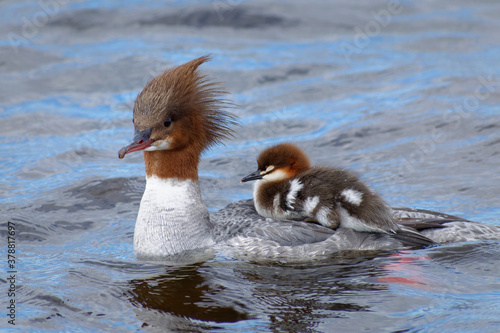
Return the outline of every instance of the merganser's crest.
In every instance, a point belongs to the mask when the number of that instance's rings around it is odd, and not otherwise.
[[[170,149],[181,149],[193,143],[202,144],[202,150],[222,141],[233,133],[229,126],[234,122],[234,116],[222,109],[230,104],[219,98],[227,93],[219,83],[208,81],[206,76],[199,74],[198,67],[209,59],[208,55],[193,60],[183,65],[167,70],[149,82],[138,96],[134,106],[134,124],[139,131],[151,128],[152,132],[150,137],[154,140],[159,140],[167,136],[174,131],[176,126],[190,127],[190,131],[184,133],[173,140],[174,144]]]
[[[207,77],[198,73],[198,66],[209,60],[209,56],[204,56],[177,67],[167,70],[150,81],[136,99],[134,107],[134,119],[135,135],[132,143],[120,150],[118,157],[122,158],[128,153],[140,150],[147,152],[164,151],[171,151],[170,155],[155,154],[145,155],[146,169],[147,176],[155,174],[164,178],[175,176],[179,178],[188,178],[197,179],[197,167],[199,160],[199,155],[206,149],[233,135],[233,131],[229,127],[235,123],[235,117],[223,109],[232,106],[229,102],[220,98],[227,93],[219,83],[208,81]],[[172,160],[177,160],[177,166],[182,168],[158,168],[158,160],[163,157]],[[174,171],[165,173],[167,169]]]

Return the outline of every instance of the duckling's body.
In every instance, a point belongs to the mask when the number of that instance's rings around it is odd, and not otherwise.
[[[257,180],[254,186],[254,201],[257,212],[263,216],[273,218],[316,221],[324,226],[334,229],[340,226],[360,231],[395,233],[399,228],[392,216],[392,211],[380,196],[374,192],[354,174],[346,170],[330,167],[309,167],[310,163],[306,155],[296,146],[289,143],[284,143],[268,148],[261,153],[258,159],[258,171],[242,179],[242,181]]]

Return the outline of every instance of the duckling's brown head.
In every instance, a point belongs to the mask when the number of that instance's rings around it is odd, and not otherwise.
[[[242,182],[261,179],[269,181],[279,181],[294,177],[300,173],[310,168],[310,163],[308,158],[300,148],[293,144],[289,143],[283,143],[265,149],[259,156],[257,160],[258,167],[257,171],[242,178]]]

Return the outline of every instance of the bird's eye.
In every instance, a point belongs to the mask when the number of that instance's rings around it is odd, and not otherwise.
[[[169,118],[164,122],[163,126],[164,124],[164,127],[168,128],[171,124],[172,122],[171,118]]]

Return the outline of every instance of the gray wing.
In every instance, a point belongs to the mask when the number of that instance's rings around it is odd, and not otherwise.
[[[212,220],[214,224],[214,237],[217,243],[236,236],[247,237],[252,237],[275,242],[280,245],[285,246],[293,246],[311,243],[322,242],[333,235],[336,231],[318,225],[299,221],[283,220],[266,218],[259,215],[254,208],[253,201],[251,199],[233,203],[212,215]]]
[[[418,230],[420,234],[432,240],[436,243],[452,243],[476,240],[496,240],[500,239],[500,226],[479,223],[448,214],[421,209],[403,208],[393,208],[394,219],[400,224],[412,228],[410,229]]]
[[[252,200],[244,200],[230,205],[212,215],[215,243],[226,243],[242,256],[249,257],[276,259],[291,261],[314,257],[330,256],[341,251],[352,250],[391,250],[412,247],[421,247],[439,243],[453,242],[474,239],[500,239],[500,227],[481,224],[450,215],[430,211],[405,208],[394,208],[393,213],[401,228],[394,234],[359,232],[351,229],[341,228],[334,230],[316,224],[298,221],[279,220],[261,217],[255,210]]]

